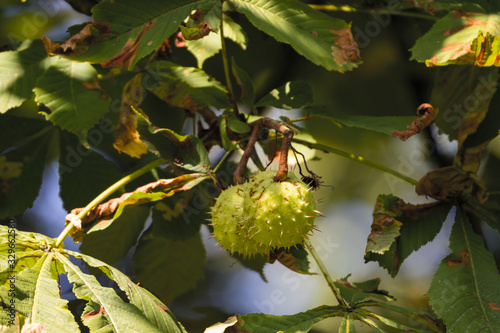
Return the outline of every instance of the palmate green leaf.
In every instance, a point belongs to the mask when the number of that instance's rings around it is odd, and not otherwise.
[[[87,63],[79,63],[61,59],[45,71],[39,78],[34,89],[35,93],[35,101],[46,105],[51,110],[50,113],[44,113],[45,117],[56,125],[62,128],[78,135],[82,138],[84,134],[96,124],[99,120],[108,110],[109,102],[99,90],[92,90],[84,84],[91,84],[92,79],[96,78],[97,72],[93,66]]]
[[[202,68],[204,62],[219,52],[222,47],[220,37],[219,26],[220,22],[219,15],[217,19],[217,24],[216,29],[211,25],[212,29],[217,31],[212,31],[206,36],[197,40],[186,40],[186,47],[188,51],[190,51],[197,60],[197,64],[198,68]],[[224,14],[223,18],[224,20],[224,36],[239,45],[244,50],[246,49],[247,41],[247,37],[241,26],[232,20],[229,16]]]
[[[440,230],[451,208],[450,204],[444,202],[418,205],[407,204],[401,199],[392,195],[379,195],[375,207],[373,214],[374,218],[372,226],[372,231],[368,238],[367,245],[364,258],[366,262],[371,261],[377,261],[382,267],[386,268],[393,277],[396,276],[402,263],[412,253],[427,243],[433,240]]]
[[[270,93],[266,95],[256,102],[254,106],[259,107],[266,106],[270,106],[282,109],[288,110],[300,108],[313,102],[313,96],[312,89],[309,84],[303,81],[291,81],[293,82],[288,82],[284,85],[271,91]]]
[[[488,110],[490,103],[496,92],[496,84],[498,77],[498,69],[494,68],[471,66],[449,66],[439,68],[436,76],[435,83],[431,98],[431,103],[439,112],[435,119],[435,123],[440,129],[444,133],[448,135],[450,140],[454,140],[458,138],[458,132],[464,119],[474,114],[477,114],[476,120],[482,120],[484,115]],[[469,133],[473,132],[468,130]]]
[[[80,61],[99,63],[107,61],[105,66],[127,66],[132,67],[141,59],[155,50],[179,28],[181,22],[189,16],[191,12],[199,8],[206,12],[210,11],[215,6],[220,5],[220,1],[210,0],[174,0],[166,1],[146,0],[139,2],[132,0],[116,1],[106,0],[101,2],[92,9],[94,22],[105,22],[106,27],[98,31],[94,27],[90,29],[91,38],[88,33],[82,30],[82,34],[88,38],[77,39],[76,44],[69,42],[71,46],[69,50],[49,41],[45,44],[52,54],[56,54]]]
[[[412,54],[412,59],[421,62],[425,62],[427,66],[440,66],[452,64],[466,64],[480,66],[499,66],[500,60],[500,15],[496,13],[487,14],[474,12],[457,11],[453,11],[437,21],[429,31],[423,36],[419,38],[411,50]]]
[[[244,331],[255,333],[275,333],[278,331],[282,331],[285,333],[291,333],[308,332],[314,324],[328,317],[343,316],[345,312],[341,307],[321,306],[320,307],[292,315],[285,315],[281,316],[258,313],[252,313],[244,315],[237,315],[238,322],[235,326]]]
[[[27,208],[31,207],[37,196],[42,183],[43,170],[47,161],[50,148],[56,146],[57,133],[53,131],[42,129],[36,135],[29,137],[28,141],[22,142],[25,144],[18,148],[7,152],[0,157],[0,179],[2,186],[0,200],[0,218],[4,218],[11,217],[22,214]]]
[[[23,232],[11,227],[11,219],[8,226],[0,225],[0,285],[9,284],[8,280],[12,274],[18,274],[24,270],[35,266],[40,257],[46,253],[43,251],[56,241],[55,240],[40,234]]]
[[[12,108],[19,106],[26,100],[32,96],[36,80],[57,58],[49,58],[40,40],[26,40],[14,51],[8,51],[0,53],[0,113],[3,113]]]
[[[116,282],[121,290],[124,291],[131,304],[135,305],[149,320],[150,322],[155,324],[161,332],[186,333],[182,325],[177,321],[175,317],[170,311],[165,304],[147,290],[134,283],[124,274],[117,269],[95,258],[83,254],[64,250],[68,253],[75,257],[82,259],[89,265],[93,267],[98,268],[103,272],[111,279]]]
[[[135,280],[142,286],[153,293],[164,302],[168,304],[175,298],[193,289],[196,285],[204,276],[204,270],[206,262],[206,252],[199,233],[187,238],[157,236],[151,232],[147,232],[142,237],[137,247],[134,257],[134,269],[136,273]],[[162,214],[155,214],[152,219],[158,219]],[[162,221],[165,223],[173,223],[176,221]]]
[[[156,84],[149,88],[155,95],[166,102],[175,106],[191,110],[193,112],[209,106],[212,106],[219,109],[223,109],[231,107],[227,91],[223,85],[200,69],[180,66],[168,61],[158,61],[150,64],[150,73],[156,81]]]
[[[150,214],[150,207],[144,206],[137,206],[126,209],[126,213],[115,219],[115,221],[105,229],[98,232],[88,232],[82,241],[80,248],[81,252],[99,259],[111,265],[113,265],[123,258],[129,253],[130,249],[134,247],[141,232],[144,228],[146,220]]]
[[[68,279],[73,285],[73,291],[77,298],[86,300],[89,302],[82,316],[83,323],[91,328],[91,331],[108,332],[161,332],[155,324],[148,319],[135,305],[129,303],[125,303],[116,293],[112,288],[105,287],[101,286],[95,277],[84,273],[64,255],[60,253],[55,253],[56,259],[63,264],[68,275]]]
[[[16,310],[29,320],[31,324],[40,324],[49,332],[79,332],[78,325],[67,306],[68,301],[61,298],[58,281],[58,275],[64,271],[57,271],[53,262],[54,258],[54,253],[49,252],[40,257],[35,266],[24,270],[16,276],[15,283],[17,294]]]
[[[451,254],[444,258],[435,274],[430,286],[428,293],[430,304],[439,318],[441,318],[450,332],[497,332],[500,325],[500,275],[492,255],[485,247],[483,239],[474,232],[467,214],[462,207],[458,207],[450,238],[450,244]]]
[[[290,44],[297,52],[316,64],[324,67],[329,70],[334,70],[342,72],[356,68],[360,61],[359,50],[350,31],[350,25],[343,21],[312,9],[305,4],[296,0],[283,1],[279,0],[230,0],[237,11],[247,16],[250,22],[259,29],[270,35],[278,41]]]

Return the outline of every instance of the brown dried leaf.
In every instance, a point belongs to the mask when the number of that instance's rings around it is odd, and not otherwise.
[[[432,123],[436,116],[437,112],[431,105],[427,103],[422,103],[417,110],[417,114],[421,117],[416,119],[409,125],[407,130],[399,131],[395,131],[391,133],[393,137],[401,139],[402,141],[406,141],[409,138],[419,133]]]
[[[416,193],[420,195],[425,195],[433,198],[437,200],[457,199],[467,195],[471,195],[476,198],[479,202],[484,203],[487,199],[488,195],[485,188],[478,182],[474,175],[474,174],[463,171],[454,166],[451,166],[433,170],[422,177],[416,187]]]
[[[85,314],[82,318],[84,320],[86,320],[93,317],[98,316],[105,313],[105,309],[101,307],[100,308],[93,311],[91,311]]]
[[[336,30],[332,29],[330,31],[336,38],[332,46],[332,54],[336,62],[341,66],[347,63],[354,63],[358,62],[361,58],[359,49],[357,44],[354,39],[351,31],[349,26],[349,28],[339,29]]]
[[[78,33],[72,36],[72,37],[62,44],[57,43],[52,41],[46,37],[41,37],[48,55],[56,55],[69,56],[67,57],[82,55],[88,48],[88,46],[94,44],[97,40],[95,30],[100,36],[104,37],[108,36],[110,31],[110,27],[108,23],[104,22],[93,22],[88,24]]]
[[[109,59],[105,61],[100,63],[102,67],[106,68],[107,67],[118,66],[129,67],[135,57],[138,50],[139,44],[142,38],[147,31],[152,28],[154,23],[151,21],[145,25],[135,41],[128,40],[122,49],[116,55]]]
[[[75,224],[75,218],[84,208],[74,208],[66,217],[66,223],[73,222],[77,228],[82,228],[89,224],[98,220],[102,223],[112,218],[112,217],[122,202],[129,198],[134,193],[154,193],[163,192],[162,198],[168,197],[180,191],[185,191],[193,188],[188,183],[199,178],[202,174],[194,173],[179,176],[175,178],[167,179],[162,179],[145,185],[138,188],[132,192],[128,192],[123,194],[118,198],[111,199],[106,202],[95,207],[85,216],[81,220],[79,224]],[[146,198],[132,202],[128,202],[129,206],[133,206],[150,201]]]
[[[147,153],[147,147],[140,139],[139,134],[136,129],[137,127],[137,116],[132,107],[138,110],[138,105],[142,102],[143,96],[142,79],[142,75],[139,73],[125,85],[120,110],[119,120],[115,130],[115,141],[113,145],[119,152],[125,153],[135,158],[139,158],[143,154]]]

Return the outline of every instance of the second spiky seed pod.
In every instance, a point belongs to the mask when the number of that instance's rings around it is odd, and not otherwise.
[[[228,250],[232,253],[237,252],[245,256],[249,256],[257,254],[267,254],[271,249],[283,247],[287,248],[302,243],[304,238],[314,227],[313,223],[316,215],[315,204],[309,187],[291,173],[285,181],[279,182],[275,180],[276,171],[265,171],[259,173],[248,182],[240,185],[234,186],[222,192],[212,210],[212,225],[214,229],[214,236],[222,247]]]

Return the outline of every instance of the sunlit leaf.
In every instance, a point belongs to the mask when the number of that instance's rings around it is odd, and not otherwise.
[[[255,106],[272,106],[281,109],[289,110],[302,107],[312,103],[313,98],[312,89],[309,84],[303,81],[293,81],[273,90],[255,103]]]
[[[38,261],[35,266],[24,270],[16,276],[15,281],[17,302],[16,303],[16,310],[29,319],[31,323],[41,324],[48,332],[75,332],[79,331],[78,326],[73,316],[67,306],[68,301],[62,299],[59,291],[58,276],[63,271],[54,271],[54,265],[52,262],[54,258],[54,253],[45,253]]]
[[[32,96],[35,83],[38,78],[56,59],[54,58],[48,58],[42,43],[40,40],[26,40],[14,51],[8,51],[0,53],[0,114],[12,108],[20,105]]]
[[[168,61],[160,61],[150,64],[154,79],[159,83],[150,89],[156,96],[170,104],[196,112],[199,109],[211,106],[222,109],[231,107],[226,89],[220,83],[200,69],[180,66]]]
[[[85,261],[89,265],[93,267],[98,268],[103,272],[111,279],[116,282],[121,290],[125,293],[131,304],[137,307],[147,319],[157,327],[161,332],[186,333],[185,329],[177,320],[164,303],[148,291],[136,284],[128,277],[117,269],[93,257],[70,251],[65,251],[70,254]]]
[[[453,11],[437,21],[429,31],[425,35],[418,39],[416,43],[411,50],[413,59],[421,62],[425,62],[427,66],[439,66],[453,64],[466,64],[480,66],[498,66],[500,61],[500,17],[497,13],[487,14],[473,12],[457,11]]]
[[[219,15],[217,19],[217,27],[211,26],[215,31],[200,39],[196,40],[186,40],[186,48],[194,55],[197,60],[197,67],[202,68],[205,61],[219,52],[222,48],[219,29],[220,22]],[[247,39],[246,35],[239,24],[233,21],[228,15],[224,15],[224,28],[224,36],[229,39],[238,44],[242,49],[246,49]]]
[[[452,229],[449,246],[452,251],[441,263],[431,283],[428,293],[431,305],[436,313],[444,322],[449,332],[465,330],[471,332],[496,332],[500,326],[500,275],[492,254],[486,250],[482,237],[476,234],[465,211],[459,206],[456,214],[455,223]]]
[[[148,319],[135,305],[124,302],[116,293],[112,288],[102,286],[93,275],[89,275],[84,273],[63,254],[56,253],[56,258],[63,264],[68,275],[68,279],[73,285],[73,291],[77,298],[88,301],[87,305],[82,316],[83,323],[89,327],[92,331],[98,331],[131,332],[135,331],[140,332],[161,332],[155,324]]]
[[[213,0],[178,0],[164,1],[146,0],[139,2],[133,0],[117,1],[106,0],[101,2],[92,9],[94,22],[106,22],[109,27],[105,29],[95,27],[86,34],[72,43],[59,44],[48,41],[46,45],[49,52],[81,61],[104,63],[105,66],[123,66],[132,67],[141,59],[151,53],[179,28],[182,21],[190,15],[192,11],[200,8],[204,11],[209,11],[221,2]]]
[[[62,59],[57,62],[47,69],[39,78],[34,89],[36,102],[45,104],[50,110],[48,113],[44,113],[45,117],[56,125],[64,129],[81,136],[94,126],[105,113],[108,112],[109,101],[104,97],[102,92],[98,90],[92,90],[85,85],[97,76],[97,70],[90,64],[73,62]]]
[[[285,1],[273,0],[231,0],[237,10],[247,16],[250,22],[259,29],[272,36],[278,41],[290,44],[297,52],[316,64],[324,67],[329,70],[334,70],[342,72],[356,68],[360,60],[359,50],[350,31],[350,25],[343,21],[312,9],[304,3],[294,0]]]

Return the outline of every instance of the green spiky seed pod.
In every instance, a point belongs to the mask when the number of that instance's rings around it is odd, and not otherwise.
[[[222,192],[212,210],[212,225],[214,229],[214,235],[221,246],[232,253],[237,252],[242,255],[247,256],[258,254],[267,254],[272,249],[282,247],[287,248],[302,243],[304,238],[314,227],[313,223],[316,215],[315,204],[309,187],[291,173],[285,181],[279,182],[275,181],[276,171],[265,171],[258,174],[248,182],[240,185],[234,186]]]

